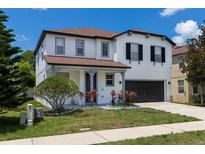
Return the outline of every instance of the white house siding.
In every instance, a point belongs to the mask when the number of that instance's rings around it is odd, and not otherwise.
[[[133,35],[129,36],[126,34],[123,35],[119,36],[116,41],[116,45],[117,59],[119,61],[132,67],[130,68],[132,69],[128,69],[125,75],[126,80],[143,80],[158,81],[160,80],[165,82],[165,87],[164,91],[165,97],[165,101],[170,101],[171,91],[171,85],[168,84],[168,82],[171,82],[171,73],[172,53],[172,45],[165,40],[163,42],[160,37],[157,37],[151,36],[147,39],[146,37],[145,39],[145,35],[137,34],[131,34]],[[126,60],[126,43],[129,42],[133,42],[141,44],[143,44],[143,61],[140,61],[140,63],[136,62],[133,62],[129,63],[129,60]],[[150,56],[150,46],[154,45],[165,47],[165,63],[161,64],[162,63],[158,63],[152,64],[154,63],[150,61],[151,54]]]
[[[152,81],[164,81],[164,89],[165,101],[169,101],[171,94],[171,85],[167,83],[171,81],[171,73],[172,51],[172,45],[165,40],[163,42],[160,37],[151,36],[147,39],[145,35],[137,34],[133,34],[129,37],[126,33],[120,36],[119,36],[113,40],[97,39],[86,38],[69,36],[65,35],[60,35],[46,34],[43,43],[43,51],[40,46],[38,53],[40,54],[39,65],[36,64],[36,85],[37,85],[50,75],[46,71],[52,67],[46,63],[45,60],[41,60],[41,52],[44,51],[44,55],[55,55],[55,37],[64,37],[65,39],[65,56],[75,57],[76,48],[75,41],[76,39],[80,39],[85,40],[85,54],[84,58],[93,58],[107,60],[112,60],[120,62],[131,66],[131,69],[128,69],[125,74],[125,80]],[[118,93],[122,88],[122,84],[118,83],[122,80],[120,73],[115,73],[115,83],[113,87],[107,87],[105,84],[105,75],[106,71],[97,71],[97,90],[98,94],[97,103],[100,104],[106,104],[111,102],[111,91],[114,90]],[[143,61],[137,62],[133,62],[129,63],[129,60],[126,60],[126,42],[135,42],[143,45]],[[150,45],[155,45],[165,47],[166,51],[166,62],[162,64],[160,63],[155,63],[155,66],[150,60]],[[79,86],[80,91],[85,92],[85,71],[83,70],[72,71],[67,69],[66,71],[70,73],[70,78],[74,80]],[[101,56],[101,41],[106,41],[110,43],[110,51],[108,59]],[[79,103],[79,98],[76,98],[76,102]]]
[[[36,61],[36,85],[37,85],[44,80],[47,76],[46,70],[49,68],[46,62],[42,57],[44,55],[47,54],[47,48],[46,39],[44,39],[39,49],[37,54],[36,55],[35,59]],[[39,60],[38,59],[38,55],[39,53]],[[38,60],[39,62],[39,66],[38,64]],[[43,55],[42,54],[43,52]]]
[[[61,55],[64,56],[78,57],[87,58],[93,58],[107,60],[113,60],[115,44],[114,43],[112,40],[104,39],[93,39],[89,38],[77,37],[63,35],[59,35],[47,34],[45,38],[47,46],[47,51],[49,55],[56,55],[55,52],[55,39],[56,37],[60,37],[65,38],[65,55]],[[76,56],[76,45],[75,43],[76,39],[84,40],[85,42],[85,56]],[[109,57],[102,57],[101,50],[101,43],[102,41],[107,42],[109,42]]]
[[[105,81],[106,80],[105,75],[106,73],[110,73],[111,72],[101,71],[97,73],[97,86],[98,98],[97,103],[100,105],[104,104],[108,104],[111,103],[112,98],[111,95],[111,91],[114,90],[115,90],[115,92],[119,93],[122,89],[122,84],[119,83],[119,81],[122,81],[121,74],[119,73],[115,73],[114,76],[114,86],[106,86]]]

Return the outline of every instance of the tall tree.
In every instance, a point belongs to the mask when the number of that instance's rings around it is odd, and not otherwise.
[[[196,85],[200,87],[200,96],[201,104],[203,104],[203,91],[205,84],[205,27],[203,24],[201,27],[202,34],[196,39],[197,38],[188,39],[187,42],[189,51],[188,51],[186,55],[186,59],[187,65],[185,66],[183,71],[186,72],[187,76],[187,80],[193,85]]]
[[[20,55],[20,62],[17,63],[19,76],[20,78],[22,90],[22,91],[25,95],[26,93],[29,88],[33,88],[35,85],[35,58],[33,52],[29,50],[28,50],[24,52]]]
[[[15,40],[15,36],[16,35],[12,34],[13,30],[7,28],[5,24],[8,20],[8,18],[2,10],[0,10],[0,106],[13,107],[15,107],[20,102],[21,98],[21,94],[19,93],[21,88],[19,85],[20,80],[17,71],[17,67],[16,62],[20,61],[19,60],[19,56],[16,56],[22,52],[20,48],[12,46],[12,42],[16,41]]]

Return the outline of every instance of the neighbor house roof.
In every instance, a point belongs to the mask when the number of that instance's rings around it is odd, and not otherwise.
[[[71,57],[61,56],[45,55],[44,57],[45,61],[49,64],[61,65],[76,66],[93,67],[98,67],[115,68],[123,68],[128,69],[126,68],[131,68],[130,66],[123,64],[119,62],[117,62],[110,60],[99,60],[88,58],[81,58]]]
[[[44,39],[46,34],[52,34],[65,35],[81,37],[94,38],[109,39],[113,39],[117,37],[126,33],[131,32],[139,34],[148,34],[152,36],[162,37],[166,39],[168,42],[174,46],[175,46],[175,43],[165,35],[153,33],[152,32],[148,32],[136,29],[133,29],[125,31],[120,33],[103,30],[99,30],[94,28],[64,28],[66,29],[61,29],[47,30],[43,30],[39,39],[37,45],[35,49],[34,54],[36,54],[41,44]]]
[[[175,46],[172,51],[172,54],[175,55],[187,52],[188,50],[188,46],[186,45],[182,46]]]

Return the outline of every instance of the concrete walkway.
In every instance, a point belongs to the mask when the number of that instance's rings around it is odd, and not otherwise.
[[[10,144],[32,145],[46,145],[53,145],[62,144],[66,145],[71,144],[79,144],[83,145],[88,144],[95,144],[122,140],[129,139],[133,139],[141,137],[146,137],[155,135],[159,135],[175,133],[179,133],[191,131],[201,130],[205,130],[205,108],[190,106],[178,104],[170,103],[162,103],[158,102],[160,103],[149,103],[137,104],[141,106],[152,108],[169,112],[174,113],[195,117],[203,120],[202,121],[188,122],[182,123],[166,124],[149,126],[137,127],[117,129],[97,131],[88,132],[71,134],[61,135],[50,136],[44,137],[32,138],[17,140],[8,141],[0,142],[0,144],[7,144],[12,145]]]

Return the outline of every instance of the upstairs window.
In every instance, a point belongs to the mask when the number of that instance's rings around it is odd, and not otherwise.
[[[102,57],[109,57],[109,42],[102,42],[101,45]]]
[[[151,46],[150,50],[151,48],[150,53],[151,51],[151,61],[160,63],[164,63],[165,61],[165,48],[164,47],[156,46]]]
[[[143,59],[143,45],[136,43],[126,43],[126,59],[133,61],[142,61]]]
[[[178,80],[178,93],[184,93],[184,80]]]
[[[114,86],[114,74],[113,73],[110,73],[106,74],[106,86]]]
[[[76,56],[84,56],[84,52],[85,48],[84,50],[85,46],[85,42],[86,41],[82,40],[77,39],[76,42]]]
[[[162,60],[162,58],[161,47],[156,46],[155,49],[155,62],[161,62]]]
[[[59,55],[64,55],[65,53],[65,38],[56,37],[55,41],[56,41],[55,45],[56,43],[56,48],[55,46],[56,50],[55,53]]]
[[[185,58],[183,57],[179,57],[178,61],[179,59],[179,69],[183,69],[185,65]]]
[[[137,43],[131,43],[131,61],[138,61],[139,57],[139,52],[138,49],[139,51],[138,44]]]

